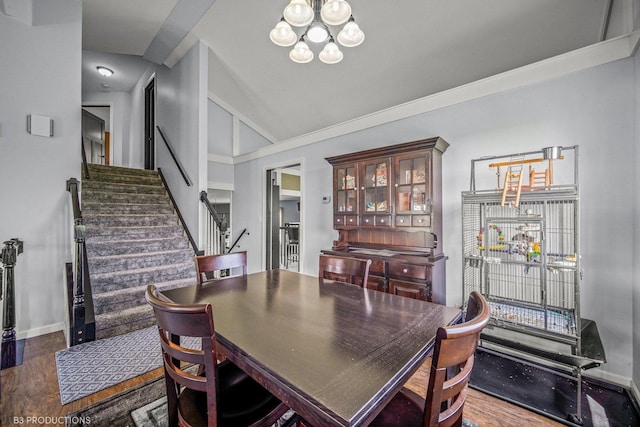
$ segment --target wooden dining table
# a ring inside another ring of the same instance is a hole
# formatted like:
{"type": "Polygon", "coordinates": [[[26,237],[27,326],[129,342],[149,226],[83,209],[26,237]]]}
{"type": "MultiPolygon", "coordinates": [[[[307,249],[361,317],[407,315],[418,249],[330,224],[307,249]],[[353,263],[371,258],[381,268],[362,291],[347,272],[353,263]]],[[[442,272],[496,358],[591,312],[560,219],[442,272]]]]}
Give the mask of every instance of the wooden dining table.
{"type": "Polygon", "coordinates": [[[314,426],[364,426],[371,422],[411,376],[431,354],[437,328],[457,322],[461,314],[459,309],[366,289],[353,285],[330,281],[286,270],[271,270],[247,275],[225,278],[162,292],[166,297],[179,304],[208,303],[212,305],[218,350],[314,426]]]}

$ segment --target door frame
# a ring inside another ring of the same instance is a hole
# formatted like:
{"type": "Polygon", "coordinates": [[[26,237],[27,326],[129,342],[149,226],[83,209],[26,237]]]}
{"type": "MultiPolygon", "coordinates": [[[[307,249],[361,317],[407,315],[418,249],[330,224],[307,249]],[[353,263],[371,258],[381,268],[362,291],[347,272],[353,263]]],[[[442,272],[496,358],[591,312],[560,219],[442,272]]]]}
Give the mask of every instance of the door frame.
{"type": "MultiPolygon", "coordinates": [[[[115,158],[114,154],[115,150],[114,144],[116,143],[116,138],[114,138],[114,134],[113,130],[114,126],[114,107],[113,102],[106,102],[88,101],[86,102],[82,102],[81,106],[82,108],[87,107],[100,107],[109,108],[109,126],[104,129],[105,132],[109,132],[110,141],[109,142],[109,151],[108,155],[109,159],[109,165],[115,165],[115,158]]],[[[122,162],[122,160],[120,157],[118,164],[122,162]]],[[[107,160],[105,157],[105,162],[107,160]]]]}
{"type": "Polygon", "coordinates": [[[155,170],[155,135],[156,99],[156,91],[157,87],[156,82],[156,76],[154,73],[146,83],[143,90],[144,98],[144,134],[143,145],[144,169],[151,170],[155,170]]]}
{"type": "MultiPolygon", "coordinates": [[[[262,242],[261,246],[262,256],[261,255],[262,262],[261,266],[263,271],[267,269],[267,245],[272,243],[268,241],[267,222],[268,217],[267,176],[272,170],[285,169],[292,166],[299,165],[300,169],[300,215],[299,244],[299,272],[303,273],[304,263],[304,248],[305,244],[304,233],[306,226],[305,212],[304,208],[305,204],[305,196],[304,159],[300,158],[295,158],[290,160],[263,166],[262,179],[262,218],[264,218],[262,229],[262,242]]],[[[279,210],[277,215],[279,219],[279,210]]]]}

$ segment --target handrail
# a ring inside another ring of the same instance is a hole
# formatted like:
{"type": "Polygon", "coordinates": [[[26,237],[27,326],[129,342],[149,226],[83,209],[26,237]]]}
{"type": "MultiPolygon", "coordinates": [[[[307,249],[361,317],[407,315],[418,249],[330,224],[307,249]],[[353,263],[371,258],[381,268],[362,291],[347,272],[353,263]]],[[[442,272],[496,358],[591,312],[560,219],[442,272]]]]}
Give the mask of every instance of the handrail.
{"type": "Polygon", "coordinates": [[[158,168],[158,173],[168,194],[172,204],[175,210],[179,220],[184,229],[187,236],[193,248],[196,255],[200,255],[204,253],[199,250],[197,245],[186,223],[172,194],[161,168],[158,168]]]}
{"type": "Polygon", "coordinates": [[[242,231],[230,247],[228,251],[226,252],[230,253],[236,246],[239,241],[243,236],[246,232],[248,235],[247,230],[246,228],[242,230],[242,231]]]}
{"type": "Polygon", "coordinates": [[[218,213],[215,208],[210,202],[206,191],[200,191],[200,199],[204,204],[216,223],[222,233],[223,233],[227,230],[228,226],[226,219],[222,218],[218,213]]]}
{"type": "Polygon", "coordinates": [[[85,242],[86,229],[81,211],[78,190],[78,180],[74,178],[70,178],[67,182],[67,189],[70,193],[71,197],[74,220],[74,230],[75,252],[74,274],[75,278],[73,287],[72,314],[70,329],[70,341],[71,347],[86,341],[91,341],[96,338],[90,334],[87,325],[91,319],[88,318],[91,310],[87,310],[87,301],[85,301],[85,291],[90,285],[89,270],[85,242]]]}
{"type": "Polygon", "coordinates": [[[159,126],[156,127],[166,146],[169,152],[180,172],[187,185],[187,186],[191,186],[192,182],[181,163],[177,157],[172,147],[159,126]]]}
{"type": "Polygon", "coordinates": [[[86,179],[90,179],[88,164],[86,156],[84,141],[84,139],[81,135],[81,151],[83,168],[84,178],[86,179]]]}

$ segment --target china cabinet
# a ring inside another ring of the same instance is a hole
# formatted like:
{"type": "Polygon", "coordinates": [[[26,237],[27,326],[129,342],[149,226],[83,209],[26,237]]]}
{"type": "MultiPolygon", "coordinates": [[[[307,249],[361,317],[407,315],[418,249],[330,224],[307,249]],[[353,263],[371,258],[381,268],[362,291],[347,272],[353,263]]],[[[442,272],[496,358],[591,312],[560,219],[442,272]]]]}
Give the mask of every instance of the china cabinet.
{"type": "Polygon", "coordinates": [[[427,139],[335,156],[326,159],[333,167],[333,197],[334,203],[333,224],[338,233],[338,238],[331,249],[322,252],[338,255],[372,258],[369,287],[383,291],[444,304],[446,299],[445,286],[445,265],[446,257],[442,252],[442,225],[441,180],[442,156],[449,144],[440,137],[427,139]]]}

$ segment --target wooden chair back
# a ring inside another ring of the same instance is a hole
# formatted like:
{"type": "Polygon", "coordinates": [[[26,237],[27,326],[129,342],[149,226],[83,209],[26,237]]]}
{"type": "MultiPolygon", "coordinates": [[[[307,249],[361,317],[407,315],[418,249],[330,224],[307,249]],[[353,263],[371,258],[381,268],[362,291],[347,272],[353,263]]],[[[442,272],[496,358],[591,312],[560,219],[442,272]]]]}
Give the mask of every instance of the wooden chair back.
{"type": "Polygon", "coordinates": [[[479,293],[474,291],[469,295],[467,314],[464,323],[438,329],[432,362],[423,421],[423,426],[442,426],[461,425],[463,408],[466,397],[468,384],[474,362],[474,356],[481,332],[488,322],[490,317],[490,309],[486,301],[479,293]],[[448,373],[454,372],[454,376],[448,377],[448,373]]]}
{"type": "Polygon", "coordinates": [[[208,420],[210,425],[216,425],[217,409],[217,389],[216,385],[217,371],[217,354],[214,323],[211,304],[178,305],[170,302],[160,294],[153,285],[148,285],[146,292],[146,300],[152,307],[157,321],[163,356],[168,405],[169,425],[178,425],[178,399],[180,386],[206,393],[208,420]],[[180,336],[197,337],[201,339],[202,348],[198,350],[183,347],[180,343],[180,336]],[[185,371],[180,361],[190,364],[198,364],[206,372],[206,376],[197,376],[185,371]]]}
{"type": "Polygon", "coordinates": [[[319,277],[321,278],[334,280],[347,283],[355,284],[366,288],[368,279],[370,266],[372,261],[369,259],[361,259],[355,258],[334,256],[321,254],[319,260],[319,277]]]}
{"type": "Polygon", "coordinates": [[[200,284],[215,277],[215,272],[218,272],[234,268],[242,268],[242,274],[247,275],[247,255],[245,250],[241,252],[235,252],[226,254],[208,255],[194,257],[196,267],[198,284],[200,284]]]}

